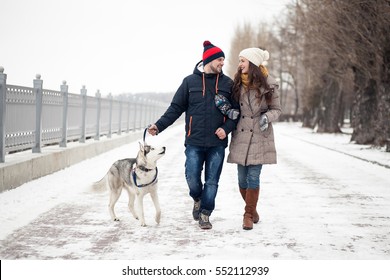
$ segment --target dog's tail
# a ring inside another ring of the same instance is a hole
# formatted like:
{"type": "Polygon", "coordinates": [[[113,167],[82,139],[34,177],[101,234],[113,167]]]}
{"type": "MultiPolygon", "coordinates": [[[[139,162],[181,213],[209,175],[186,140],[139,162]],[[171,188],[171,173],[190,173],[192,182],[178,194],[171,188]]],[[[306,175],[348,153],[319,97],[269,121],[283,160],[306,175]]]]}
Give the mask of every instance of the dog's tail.
{"type": "Polygon", "coordinates": [[[91,187],[92,191],[95,192],[99,193],[103,192],[107,190],[107,175],[106,175],[99,181],[93,183],[91,187]]]}

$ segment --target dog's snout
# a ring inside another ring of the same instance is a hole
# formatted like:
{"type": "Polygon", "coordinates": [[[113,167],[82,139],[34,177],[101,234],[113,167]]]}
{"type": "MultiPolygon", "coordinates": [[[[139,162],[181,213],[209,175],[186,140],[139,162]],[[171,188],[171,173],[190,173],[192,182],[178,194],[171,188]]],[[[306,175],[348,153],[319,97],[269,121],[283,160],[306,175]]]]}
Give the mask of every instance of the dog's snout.
{"type": "Polygon", "coordinates": [[[162,147],[162,152],[159,154],[165,154],[166,147],[162,147]]]}

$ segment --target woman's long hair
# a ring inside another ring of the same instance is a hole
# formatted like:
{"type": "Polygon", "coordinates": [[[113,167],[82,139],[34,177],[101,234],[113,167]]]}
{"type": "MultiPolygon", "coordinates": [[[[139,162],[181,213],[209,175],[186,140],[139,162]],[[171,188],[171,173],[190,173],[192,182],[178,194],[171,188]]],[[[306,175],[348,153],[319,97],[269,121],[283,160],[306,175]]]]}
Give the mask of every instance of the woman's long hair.
{"type": "MultiPolygon", "coordinates": [[[[248,89],[255,89],[257,93],[256,92],[256,97],[260,103],[263,95],[260,90],[260,88],[264,87],[265,98],[268,104],[271,102],[273,90],[270,87],[267,81],[267,76],[264,75],[260,68],[253,64],[254,63],[249,62],[248,77],[248,89]]],[[[238,67],[237,71],[234,77],[232,98],[239,103],[240,93],[240,88],[243,83],[241,78],[242,70],[238,67]]]]}

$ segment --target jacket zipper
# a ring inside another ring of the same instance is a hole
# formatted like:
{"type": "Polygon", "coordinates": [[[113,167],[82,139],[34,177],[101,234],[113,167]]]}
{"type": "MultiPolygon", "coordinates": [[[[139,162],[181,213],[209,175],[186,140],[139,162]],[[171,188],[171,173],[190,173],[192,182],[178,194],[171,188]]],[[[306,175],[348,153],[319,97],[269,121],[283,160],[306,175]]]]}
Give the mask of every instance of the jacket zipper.
{"type": "Polygon", "coordinates": [[[189,124],[188,129],[187,137],[189,137],[191,135],[192,123],[192,116],[190,116],[189,124]]]}

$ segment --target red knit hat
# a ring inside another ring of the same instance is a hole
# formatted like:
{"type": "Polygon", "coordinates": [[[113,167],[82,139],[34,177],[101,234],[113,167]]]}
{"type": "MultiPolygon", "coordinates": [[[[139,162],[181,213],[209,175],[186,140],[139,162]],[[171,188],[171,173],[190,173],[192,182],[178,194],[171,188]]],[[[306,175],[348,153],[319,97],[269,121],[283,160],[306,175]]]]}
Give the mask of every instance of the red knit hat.
{"type": "Polygon", "coordinates": [[[210,41],[204,41],[203,46],[204,46],[203,59],[203,65],[205,65],[212,61],[213,60],[221,57],[225,57],[224,52],[219,48],[210,43],[210,41]]]}

